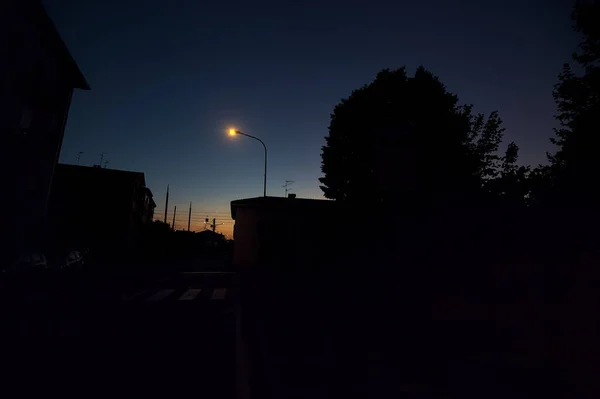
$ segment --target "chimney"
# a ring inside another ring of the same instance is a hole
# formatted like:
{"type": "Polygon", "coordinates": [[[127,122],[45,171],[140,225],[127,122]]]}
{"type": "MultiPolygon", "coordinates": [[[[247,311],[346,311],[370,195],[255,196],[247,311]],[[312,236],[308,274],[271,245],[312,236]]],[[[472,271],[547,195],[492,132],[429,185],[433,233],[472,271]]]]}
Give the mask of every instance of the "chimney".
{"type": "Polygon", "coordinates": [[[296,194],[291,193],[289,194],[288,195],[288,199],[294,199],[296,198],[296,194]]]}

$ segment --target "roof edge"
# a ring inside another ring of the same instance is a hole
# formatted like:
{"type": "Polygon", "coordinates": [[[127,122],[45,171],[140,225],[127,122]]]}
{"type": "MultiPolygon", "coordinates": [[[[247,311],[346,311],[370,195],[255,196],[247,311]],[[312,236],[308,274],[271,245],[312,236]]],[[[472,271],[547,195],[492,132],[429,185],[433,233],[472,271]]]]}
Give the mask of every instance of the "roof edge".
{"type": "Polygon", "coordinates": [[[58,45],[65,58],[73,76],[71,76],[73,88],[84,90],[91,90],[91,89],[88,83],[65,43],[55,25],[41,2],[39,2],[39,8],[43,21],[55,37],[58,45]]]}

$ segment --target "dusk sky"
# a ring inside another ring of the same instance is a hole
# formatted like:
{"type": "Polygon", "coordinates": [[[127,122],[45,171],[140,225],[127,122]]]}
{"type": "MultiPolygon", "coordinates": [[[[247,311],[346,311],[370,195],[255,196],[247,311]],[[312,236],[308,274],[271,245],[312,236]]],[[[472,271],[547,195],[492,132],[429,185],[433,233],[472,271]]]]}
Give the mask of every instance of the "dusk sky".
{"type": "Polygon", "coordinates": [[[225,131],[230,125],[263,139],[269,148],[268,195],[283,196],[285,180],[294,180],[293,191],[300,197],[323,198],[319,188],[320,154],[334,105],[356,88],[373,80],[379,69],[406,66],[410,75],[421,64],[440,78],[462,103],[473,103],[477,112],[498,110],[506,128],[505,143],[515,140],[520,147],[521,163],[534,164],[545,162],[545,151],[553,150],[548,140],[555,125],[552,89],[562,65],[576,48],[579,38],[571,29],[570,13],[573,2],[556,0],[458,1],[306,1],[296,2],[268,1],[44,0],[46,8],[92,89],[74,94],[60,159],[64,163],[76,163],[76,153],[82,150],[81,165],[99,164],[102,151],[111,168],[145,172],[147,185],[154,192],[158,213],[164,212],[164,196],[167,184],[171,187],[170,207],[178,205],[177,225],[184,227],[189,201],[193,201],[195,221],[215,216],[228,223],[217,229],[231,236],[229,202],[235,199],[262,196],[263,150],[259,142],[243,137],[229,138],[225,131]]]}

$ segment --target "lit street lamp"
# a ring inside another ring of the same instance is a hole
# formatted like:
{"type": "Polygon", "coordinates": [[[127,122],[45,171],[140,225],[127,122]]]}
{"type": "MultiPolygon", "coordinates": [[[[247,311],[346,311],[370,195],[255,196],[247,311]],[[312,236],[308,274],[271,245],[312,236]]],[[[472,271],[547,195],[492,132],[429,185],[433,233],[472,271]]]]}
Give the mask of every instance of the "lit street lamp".
{"type": "Polygon", "coordinates": [[[252,138],[258,141],[263,145],[264,149],[264,177],[263,192],[263,196],[266,197],[266,187],[267,165],[267,148],[264,142],[260,139],[254,136],[246,134],[242,132],[232,128],[228,132],[230,136],[240,135],[252,138]]]}

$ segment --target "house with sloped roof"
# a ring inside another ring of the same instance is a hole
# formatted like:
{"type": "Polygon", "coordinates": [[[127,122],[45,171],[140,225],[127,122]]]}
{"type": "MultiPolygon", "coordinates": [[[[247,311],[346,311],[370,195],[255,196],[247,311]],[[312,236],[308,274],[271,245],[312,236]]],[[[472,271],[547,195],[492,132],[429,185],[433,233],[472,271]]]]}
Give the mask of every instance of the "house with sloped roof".
{"type": "Polygon", "coordinates": [[[0,208],[6,211],[0,226],[0,240],[5,248],[11,248],[11,253],[3,252],[0,256],[12,259],[20,252],[40,247],[44,238],[47,206],[53,174],[59,157],[69,110],[74,90],[90,90],[88,84],[44,8],[40,0],[3,0],[0,4],[0,32],[3,42],[0,52],[0,136],[2,140],[0,147],[0,180],[3,186],[0,208]]]}

